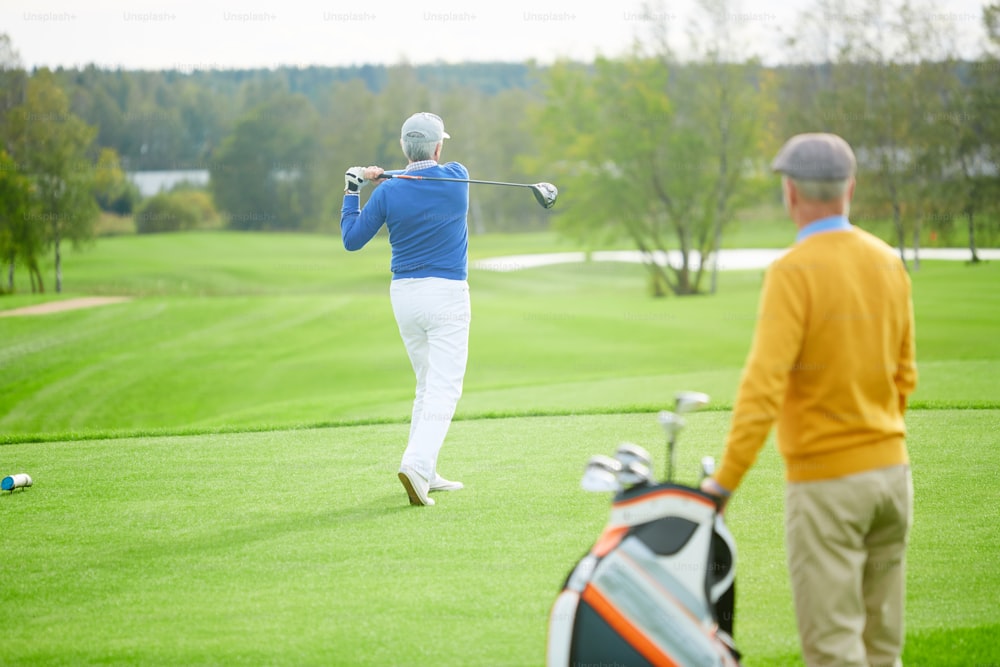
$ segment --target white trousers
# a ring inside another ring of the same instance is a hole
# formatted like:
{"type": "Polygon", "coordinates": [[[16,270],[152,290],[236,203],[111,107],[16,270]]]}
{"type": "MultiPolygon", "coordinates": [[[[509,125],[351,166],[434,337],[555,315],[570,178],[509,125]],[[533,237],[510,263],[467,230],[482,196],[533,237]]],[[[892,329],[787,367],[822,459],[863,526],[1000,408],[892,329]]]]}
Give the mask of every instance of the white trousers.
{"type": "Polygon", "coordinates": [[[391,302],[398,327],[416,377],[416,385],[408,444],[402,458],[402,464],[411,466],[431,482],[435,478],[437,458],[446,436],[461,394],[467,363],[471,309],[468,282],[436,278],[393,279],[390,289],[391,302]]]}

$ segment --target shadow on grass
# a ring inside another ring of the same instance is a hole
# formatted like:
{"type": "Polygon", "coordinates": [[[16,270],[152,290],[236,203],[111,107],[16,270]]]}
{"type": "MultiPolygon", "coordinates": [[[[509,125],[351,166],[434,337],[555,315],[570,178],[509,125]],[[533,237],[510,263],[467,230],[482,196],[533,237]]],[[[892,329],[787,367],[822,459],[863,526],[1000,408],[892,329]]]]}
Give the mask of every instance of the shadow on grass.
{"type": "Polygon", "coordinates": [[[367,524],[421,509],[409,505],[401,488],[399,493],[387,493],[369,498],[363,502],[339,507],[317,507],[311,510],[294,511],[278,518],[256,520],[253,516],[244,517],[237,523],[220,530],[204,530],[182,533],[177,530],[169,530],[154,538],[134,541],[120,554],[132,559],[144,559],[181,554],[188,558],[196,554],[215,555],[238,552],[241,548],[278,542],[289,544],[311,533],[329,533],[333,540],[335,532],[353,524],[367,524]]]}

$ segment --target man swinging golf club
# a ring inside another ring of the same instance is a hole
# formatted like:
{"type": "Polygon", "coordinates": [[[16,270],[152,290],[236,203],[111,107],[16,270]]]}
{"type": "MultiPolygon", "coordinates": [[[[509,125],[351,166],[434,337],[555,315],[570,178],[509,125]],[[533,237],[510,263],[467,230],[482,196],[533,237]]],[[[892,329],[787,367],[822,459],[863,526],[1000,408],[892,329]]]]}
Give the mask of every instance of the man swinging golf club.
{"type": "MultiPolygon", "coordinates": [[[[390,296],[394,315],[416,377],[410,432],[398,474],[412,505],[434,505],[429,492],[459,490],[464,484],[446,480],[437,473],[437,460],[461,394],[467,362],[471,313],[467,271],[469,185],[464,183],[399,179],[381,181],[361,210],[359,190],[384,172],[380,167],[352,167],[346,171],[341,223],[343,244],[349,252],[363,248],[385,224],[392,251],[390,296]]],[[[412,115],[402,124],[400,144],[408,162],[404,175],[468,179],[468,169],[458,162],[438,164],[446,134],[441,117],[425,112],[412,115]]]]}

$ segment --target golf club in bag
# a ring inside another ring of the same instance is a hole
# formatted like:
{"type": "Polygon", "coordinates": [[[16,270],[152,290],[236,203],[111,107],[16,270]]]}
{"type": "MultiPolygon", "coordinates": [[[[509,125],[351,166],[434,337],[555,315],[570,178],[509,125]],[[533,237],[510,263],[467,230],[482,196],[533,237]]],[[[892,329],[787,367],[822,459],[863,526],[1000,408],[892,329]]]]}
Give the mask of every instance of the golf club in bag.
{"type": "MultiPolygon", "coordinates": [[[[601,664],[627,666],[738,667],[740,657],[732,639],[735,596],[736,545],[724,522],[715,499],[694,487],[673,483],[673,454],[677,436],[684,423],[678,415],[696,410],[709,402],[706,394],[682,391],[677,396],[672,419],[659,415],[668,437],[668,478],[661,483],[651,479],[649,452],[629,442],[620,445],[614,457],[599,455],[588,461],[581,484],[586,491],[614,493],[610,519],[591,549],[572,569],[553,605],[549,618],[546,667],[572,667],[601,664]]],[[[714,459],[705,456],[701,463],[702,478],[714,472],[714,459]]]]}
{"type": "Polygon", "coordinates": [[[527,184],[481,180],[440,177],[433,177],[410,174],[394,173],[385,172],[378,176],[378,179],[384,179],[395,178],[399,179],[454,182],[492,185],[530,188],[537,202],[546,209],[551,209],[555,204],[558,194],[558,190],[553,184],[544,182],[533,184],[527,184]]]}

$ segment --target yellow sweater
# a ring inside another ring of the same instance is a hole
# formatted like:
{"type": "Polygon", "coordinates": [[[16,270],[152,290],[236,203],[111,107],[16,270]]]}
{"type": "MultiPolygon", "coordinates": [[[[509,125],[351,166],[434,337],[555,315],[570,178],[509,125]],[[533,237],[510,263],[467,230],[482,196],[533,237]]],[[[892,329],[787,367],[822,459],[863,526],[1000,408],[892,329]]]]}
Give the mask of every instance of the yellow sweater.
{"type": "Polygon", "coordinates": [[[893,465],[908,463],[903,415],[907,400],[917,383],[911,281],[899,257],[891,247],[865,231],[852,227],[845,230],[821,232],[803,239],[767,269],[762,290],[755,333],[736,398],[731,428],[716,479],[727,490],[734,491],[757,457],[776,419],[778,447],[786,463],[786,479],[793,482],[828,479],[893,465]]]}

